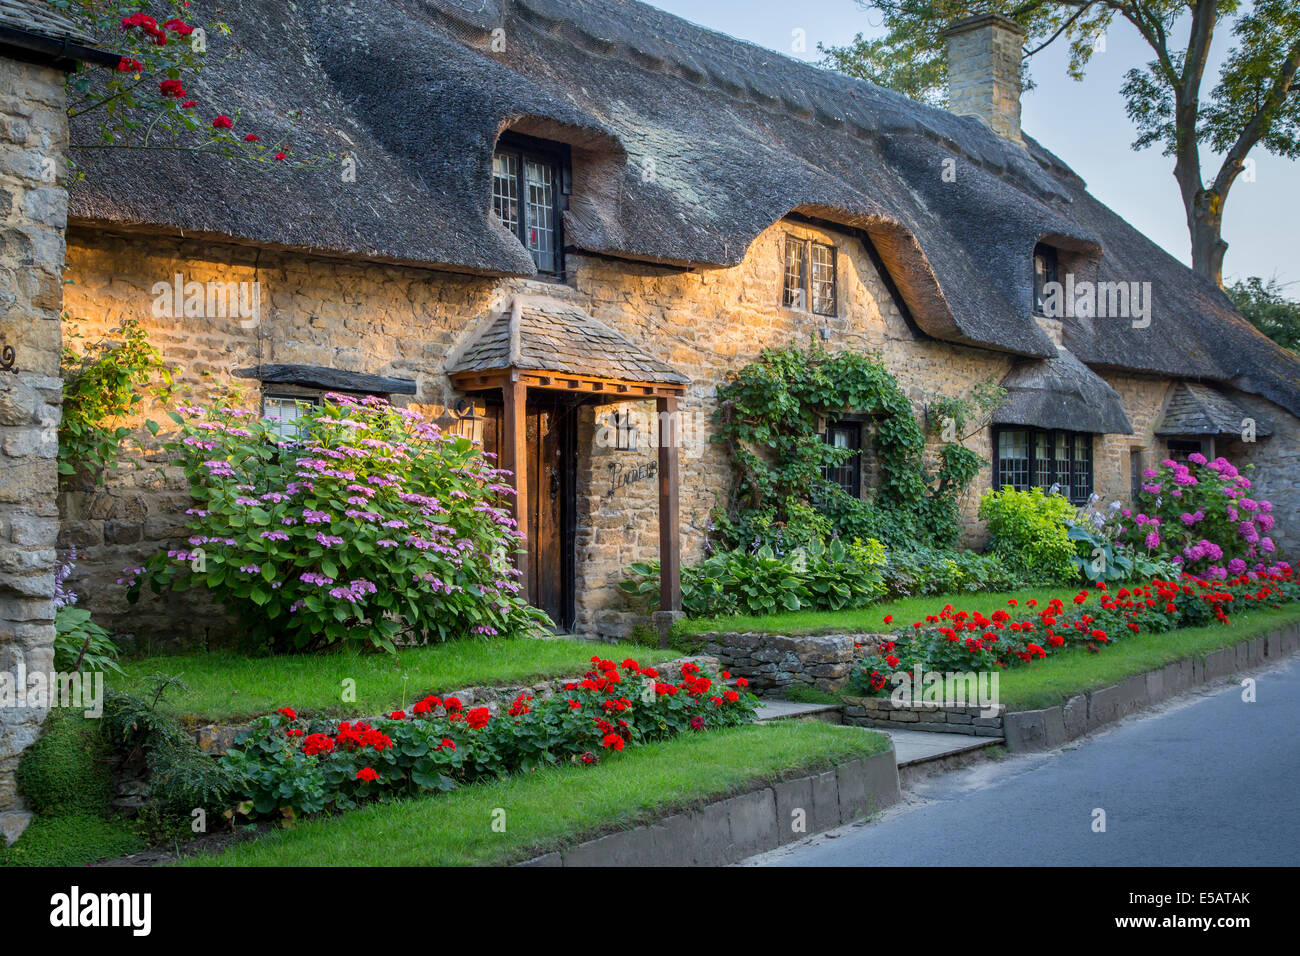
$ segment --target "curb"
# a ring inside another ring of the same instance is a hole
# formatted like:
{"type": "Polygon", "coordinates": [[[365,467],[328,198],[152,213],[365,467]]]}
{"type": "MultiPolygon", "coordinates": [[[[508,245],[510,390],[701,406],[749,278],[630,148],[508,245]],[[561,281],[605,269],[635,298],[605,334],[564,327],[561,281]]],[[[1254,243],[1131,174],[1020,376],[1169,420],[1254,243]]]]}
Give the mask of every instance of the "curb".
{"type": "Polygon", "coordinates": [[[525,866],[723,866],[858,819],[897,803],[901,798],[896,758],[892,745],[889,750],[839,765],[833,770],[767,785],[632,829],[609,834],[565,850],[548,853],[516,865],[525,866]],[[795,821],[802,816],[804,830],[795,830],[795,821]]]}
{"type": "Polygon", "coordinates": [[[1005,746],[1012,752],[1038,751],[1051,749],[1146,709],[1196,686],[1294,654],[1300,649],[1300,624],[1291,624],[1274,632],[1200,655],[1173,662],[1159,669],[1132,676],[1118,684],[1073,696],[1060,705],[1038,710],[1007,712],[1003,719],[1005,746]]]}

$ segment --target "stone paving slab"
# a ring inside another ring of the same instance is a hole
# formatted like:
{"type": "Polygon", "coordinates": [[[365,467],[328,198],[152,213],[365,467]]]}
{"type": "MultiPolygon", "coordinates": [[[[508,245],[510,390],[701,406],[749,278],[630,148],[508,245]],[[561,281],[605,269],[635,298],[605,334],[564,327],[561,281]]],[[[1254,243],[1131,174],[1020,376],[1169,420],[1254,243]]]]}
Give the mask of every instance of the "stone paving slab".
{"type": "Polygon", "coordinates": [[[1003,743],[1003,737],[980,737],[976,738],[914,730],[878,729],[893,741],[899,767],[947,758],[1003,743]]]}

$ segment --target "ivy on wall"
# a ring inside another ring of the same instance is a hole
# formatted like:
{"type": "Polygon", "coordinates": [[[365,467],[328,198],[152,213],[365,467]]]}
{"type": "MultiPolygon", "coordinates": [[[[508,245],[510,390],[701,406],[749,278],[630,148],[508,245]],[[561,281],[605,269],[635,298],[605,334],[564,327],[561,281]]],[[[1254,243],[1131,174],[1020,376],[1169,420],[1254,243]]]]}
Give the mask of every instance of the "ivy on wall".
{"type": "MultiPolygon", "coordinates": [[[[58,472],[64,477],[81,473],[102,484],[106,469],[116,469],[119,462],[119,446],[131,433],[131,428],[115,423],[138,410],[146,394],[160,400],[170,393],[171,373],[137,321],[129,318],[105,338],[80,351],[72,344],[64,344],[62,355],[63,402],[58,434],[58,472]]],[[[78,322],[65,314],[67,340],[81,337],[73,329],[78,322]]],[[[152,435],[158,432],[158,424],[150,420],[144,423],[152,435]]]]}
{"type": "Polygon", "coordinates": [[[935,464],[926,462],[927,433],[895,378],[876,357],[850,351],[831,353],[814,340],[807,348],[765,349],[757,360],[737,372],[718,390],[719,405],[714,418],[720,429],[713,439],[726,445],[733,465],[733,483],[728,503],[714,512],[714,537],[728,548],[769,544],[781,551],[835,534],[848,538],[874,537],[894,547],[953,544],[958,534],[958,501],[985,462],[978,454],[960,445],[971,426],[1000,402],[1004,394],[997,386],[980,385],[971,398],[942,398],[931,405],[930,428],[943,439],[935,464]],[[869,414],[874,422],[873,452],[881,480],[869,498],[858,499],[824,476],[827,467],[844,463],[856,450],[830,447],[821,434],[827,420],[847,411],[869,414]]]}

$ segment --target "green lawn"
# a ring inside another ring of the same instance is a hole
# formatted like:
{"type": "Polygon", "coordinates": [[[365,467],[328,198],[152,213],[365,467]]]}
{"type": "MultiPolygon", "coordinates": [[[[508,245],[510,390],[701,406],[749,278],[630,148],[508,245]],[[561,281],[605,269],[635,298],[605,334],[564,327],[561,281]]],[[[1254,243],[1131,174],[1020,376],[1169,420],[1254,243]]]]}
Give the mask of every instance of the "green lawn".
{"type": "Polygon", "coordinates": [[[369,807],[332,818],[316,819],[234,847],[218,856],[200,856],[184,861],[188,865],[255,866],[372,866],[489,865],[515,862],[725,796],[759,783],[797,776],[885,750],[890,745],[884,735],[815,721],[781,721],[688,736],[633,749],[590,767],[570,766],[514,776],[499,782],[472,785],[449,794],[369,807]],[[505,831],[496,833],[492,825],[496,809],[505,810],[505,831]]]}
{"type": "Polygon", "coordinates": [[[999,678],[1000,701],[1010,710],[1028,710],[1054,706],[1071,696],[1114,684],[1126,678],[1158,668],[1179,659],[1205,654],[1267,633],[1280,627],[1300,620],[1300,603],[1292,603],[1279,609],[1259,608],[1233,614],[1229,625],[1213,624],[1205,626],[1130,637],[1098,653],[1076,648],[1002,673],[999,678]]]}
{"type": "Polygon", "coordinates": [[[1075,591],[1065,586],[1009,592],[983,593],[962,593],[903,598],[862,608],[839,611],[799,611],[760,616],[735,616],[679,620],[673,632],[687,643],[695,635],[707,632],[755,632],[792,635],[827,633],[885,632],[938,613],[949,602],[958,610],[978,611],[987,615],[1000,608],[1006,608],[1008,599],[1018,599],[1022,605],[1027,599],[1036,599],[1042,604],[1054,597],[1069,598],[1075,591]],[[882,619],[893,614],[894,622],[887,626],[882,619]]]}
{"type": "Polygon", "coordinates": [[[458,641],[402,650],[398,657],[383,653],[338,652],[310,655],[250,656],[225,651],[197,652],[122,662],[125,678],[109,674],[110,687],[137,692],[149,690],[152,674],[179,676],[189,686],[185,693],[170,692],[162,708],[190,723],[242,721],[289,705],[305,715],[342,716],[372,715],[413,702],[430,693],[442,693],[470,686],[509,685],[584,673],[593,654],[619,661],[631,657],[643,663],[661,662],[679,653],[626,644],[600,644],[572,640],[499,639],[458,641]],[[347,680],[355,681],[355,701],[342,699],[347,680]]]}

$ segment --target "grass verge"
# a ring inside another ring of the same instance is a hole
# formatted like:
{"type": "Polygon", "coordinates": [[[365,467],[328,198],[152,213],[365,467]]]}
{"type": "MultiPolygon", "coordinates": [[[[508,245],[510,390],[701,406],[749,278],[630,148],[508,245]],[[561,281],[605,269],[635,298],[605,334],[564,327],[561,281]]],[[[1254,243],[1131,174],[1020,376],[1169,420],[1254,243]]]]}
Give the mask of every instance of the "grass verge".
{"type": "Polygon", "coordinates": [[[1278,608],[1258,608],[1234,614],[1229,625],[1216,624],[1128,638],[1098,653],[1075,648],[1034,663],[1002,672],[999,677],[1000,700],[1010,711],[1039,709],[1053,706],[1072,696],[1115,684],[1129,677],[1162,667],[1177,660],[1201,655],[1257,637],[1300,620],[1300,602],[1278,608]]]}
{"type": "Polygon", "coordinates": [[[674,626],[673,634],[689,645],[692,636],[708,632],[751,632],[790,635],[867,632],[872,633],[885,632],[936,613],[949,603],[959,610],[978,611],[986,615],[1006,606],[1009,599],[1016,599],[1023,605],[1028,599],[1037,599],[1041,605],[1053,597],[1067,598],[1074,593],[1069,587],[1029,589],[1012,592],[975,593],[966,592],[902,598],[861,608],[836,611],[798,611],[759,616],[742,615],[710,618],[683,619],[674,626]],[[893,624],[886,625],[883,618],[888,615],[894,616],[893,624]]]}
{"type": "Polygon", "coordinates": [[[151,687],[151,675],[164,674],[183,678],[189,690],[164,699],[159,708],[189,723],[238,722],[291,705],[302,715],[347,717],[371,715],[409,704],[429,693],[443,693],[464,687],[517,684],[584,673],[593,654],[620,661],[630,657],[647,664],[675,657],[678,653],[627,644],[597,644],[568,639],[503,639],[458,641],[402,650],[399,656],[348,651],[309,655],[250,656],[226,651],[197,652],[122,662],[125,678],[109,674],[108,683],[115,689],[142,694],[151,687]],[[344,686],[355,686],[355,701],[342,701],[344,686]]]}
{"type": "Polygon", "coordinates": [[[636,748],[592,767],[568,766],[514,776],[493,783],[472,785],[446,795],[367,807],[341,816],[309,821],[251,842],[238,844],[220,855],[189,858],[184,865],[259,866],[402,866],[507,864],[573,845],[606,832],[628,828],[762,784],[809,773],[885,750],[890,746],[884,735],[812,721],[781,721],[689,736],[636,748]],[[505,811],[505,832],[494,832],[492,824],[497,807],[505,811]]]}

